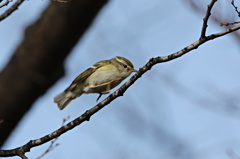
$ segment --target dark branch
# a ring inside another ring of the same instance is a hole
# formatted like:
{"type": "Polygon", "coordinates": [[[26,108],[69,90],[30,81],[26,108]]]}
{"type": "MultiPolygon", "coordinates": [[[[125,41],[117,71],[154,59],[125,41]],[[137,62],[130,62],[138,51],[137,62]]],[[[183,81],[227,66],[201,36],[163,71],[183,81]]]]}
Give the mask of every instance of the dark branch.
{"type": "MultiPolygon", "coordinates": [[[[7,1],[1,5],[0,4],[0,8],[1,8],[8,5],[10,1],[9,0],[5,0],[7,1]]],[[[1,3],[1,2],[0,1],[0,3],[1,3]]]]}
{"type": "Polygon", "coordinates": [[[207,9],[206,14],[203,20],[203,24],[201,34],[200,39],[205,38],[206,34],[206,31],[208,26],[207,22],[208,24],[208,20],[211,15],[211,11],[213,6],[217,0],[212,0],[210,4],[209,4],[207,9]]]}
{"type": "Polygon", "coordinates": [[[27,159],[29,158],[24,155],[26,154],[19,154],[19,158],[20,157],[23,159],[27,159]]]}
{"type": "Polygon", "coordinates": [[[16,10],[17,10],[20,5],[25,1],[23,0],[17,0],[13,5],[2,14],[0,16],[0,21],[6,18],[10,15],[16,10]]]}
{"type": "Polygon", "coordinates": [[[240,11],[239,13],[238,8],[239,7],[235,6],[235,4],[234,0],[232,0],[232,2],[231,3],[235,10],[238,15],[239,18],[240,16],[240,11]]]}

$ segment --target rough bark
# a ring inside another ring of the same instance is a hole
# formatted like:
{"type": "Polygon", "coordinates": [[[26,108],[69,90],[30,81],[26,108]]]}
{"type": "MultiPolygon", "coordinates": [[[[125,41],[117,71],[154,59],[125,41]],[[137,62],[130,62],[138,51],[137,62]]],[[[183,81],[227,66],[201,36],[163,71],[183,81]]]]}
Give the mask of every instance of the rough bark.
{"type": "Polygon", "coordinates": [[[32,105],[37,98],[45,93],[47,89],[53,85],[58,79],[64,75],[64,69],[63,65],[65,57],[69,54],[71,50],[89,26],[101,8],[108,0],[73,0],[67,3],[52,2],[46,9],[38,20],[30,26],[26,28],[24,39],[16,49],[12,57],[9,62],[0,74],[0,120],[4,120],[0,125],[0,145],[2,145],[25,113],[29,110],[32,105]]]}

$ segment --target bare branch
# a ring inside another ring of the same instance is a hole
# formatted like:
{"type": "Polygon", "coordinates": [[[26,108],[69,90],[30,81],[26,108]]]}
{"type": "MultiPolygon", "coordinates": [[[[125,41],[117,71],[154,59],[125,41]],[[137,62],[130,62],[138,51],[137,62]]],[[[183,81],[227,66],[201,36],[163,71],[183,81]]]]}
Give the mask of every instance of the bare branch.
{"type": "Polygon", "coordinates": [[[231,23],[227,22],[225,23],[220,23],[220,26],[227,26],[237,24],[239,24],[240,22],[233,22],[231,23]]]}
{"type": "Polygon", "coordinates": [[[23,0],[17,0],[13,5],[2,14],[0,16],[0,21],[1,21],[6,18],[10,15],[16,10],[17,10],[20,5],[25,1],[23,0]]]}
{"type": "Polygon", "coordinates": [[[203,23],[202,30],[201,38],[188,46],[179,51],[175,53],[173,53],[167,56],[159,57],[154,57],[156,58],[151,57],[149,61],[134,75],[125,83],[117,90],[95,106],[88,110],[80,116],[72,121],[61,127],[55,131],[41,138],[34,140],[29,141],[29,142],[22,146],[11,150],[0,150],[0,157],[16,156],[16,155],[20,156],[20,155],[30,151],[31,148],[38,146],[56,138],[60,136],[66,132],[74,128],[84,122],[90,120],[90,117],[109,104],[114,100],[119,97],[123,95],[129,87],[135,83],[140,77],[148,71],[155,65],[161,63],[170,61],[180,57],[193,50],[196,49],[204,43],[210,40],[212,40],[220,37],[240,29],[240,25],[231,28],[221,32],[207,36],[205,35],[207,27],[207,23],[210,16],[211,10],[214,4],[217,0],[212,0],[212,2],[208,5],[208,9],[203,23]]]}
{"type": "Polygon", "coordinates": [[[200,38],[205,38],[206,34],[206,30],[208,26],[207,21],[208,23],[208,20],[211,15],[211,11],[213,6],[217,0],[212,0],[210,4],[209,4],[207,9],[206,14],[203,20],[203,24],[200,38]]]}
{"type": "Polygon", "coordinates": [[[27,159],[29,158],[24,155],[26,154],[19,154],[19,158],[20,157],[23,159],[27,159]]]}
{"type": "MultiPolygon", "coordinates": [[[[220,26],[227,26],[231,25],[238,24],[240,23],[239,21],[235,22],[232,22],[220,23],[220,26]]],[[[238,8],[239,7],[235,6],[235,4],[234,0],[232,0],[232,2],[231,3],[235,10],[238,15],[239,18],[240,16],[240,11],[239,13],[238,8]]]]}
{"type": "Polygon", "coordinates": [[[225,35],[238,30],[240,29],[240,25],[233,27],[221,32],[207,36],[206,38],[209,40],[211,40],[225,35]]]}
{"type": "MultiPolygon", "coordinates": [[[[189,5],[191,6],[193,10],[199,12],[199,13],[203,13],[205,12],[204,8],[199,5],[199,1],[189,0],[188,1],[189,5]]],[[[225,20],[222,18],[220,17],[222,16],[218,16],[214,15],[216,16],[211,16],[211,18],[215,23],[219,24],[223,23],[221,22],[225,20]]],[[[232,36],[233,35],[238,39],[240,38],[240,32],[233,32],[232,36]]],[[[229,26],[227,26],[223,25],[224,26],[227,28],[231,27],[229,26]]],[[[237,41],[235,42],[239,42],[239,40],[235,40],[237,41]]],[[[224,22],[223,24],[225,24],[224,22]]]]}
{"type": "MultiPolygon", "coordinates": [[[[43,157],[52,150],[60,144],[56,143],[54,142],[56,142],[58,138],[56,138],[52,140],[50,145],[49,146],[45,151],[45,152],[35,159],[41,159],[43,157]]],[[[62,126],[64,126],[64,124],[65,124],[68,119],[69,121],[70,116],[68,116],[68,117],[63,119],[62,126]]]]}
{"type": "MultiPolygon", "coordinates": [[[[8,5],[10,1],[9,0],[5,0],[7,1],[1,5],[0,4],[0,8],[1,8],[8,5]]],[[[0,3],[1,3],[1,2],[0,1],[0,3]]]]}
{"type": "Polygon", "coordinates": [[[239,13],[238,8],[239,7],[235,6],[235,4],[234,0],[232,0],[231,5],[232,3],[232,5],[235,9],[235,10],[238,15],[239,18],[240,16],[240,11],[239,13]]]}

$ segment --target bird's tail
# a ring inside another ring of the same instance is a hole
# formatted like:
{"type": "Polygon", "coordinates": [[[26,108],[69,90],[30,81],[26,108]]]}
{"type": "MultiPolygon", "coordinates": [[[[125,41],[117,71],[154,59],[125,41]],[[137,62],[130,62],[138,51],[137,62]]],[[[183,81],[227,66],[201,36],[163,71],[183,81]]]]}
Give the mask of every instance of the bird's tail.
{"type": "Polygon", "coordinates": [[[76,95],[69,91],[65,91],[61,93],[55,97],[54,98],[54,102],[57,103],[58,106],[60,110],[64,109],[70,102],[76,98],[76,95]]]}

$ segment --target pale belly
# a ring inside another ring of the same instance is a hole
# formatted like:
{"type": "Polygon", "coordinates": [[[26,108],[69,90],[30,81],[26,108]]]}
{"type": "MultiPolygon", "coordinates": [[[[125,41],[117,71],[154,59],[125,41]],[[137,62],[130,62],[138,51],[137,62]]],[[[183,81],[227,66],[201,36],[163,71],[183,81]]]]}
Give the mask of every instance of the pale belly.
{"type": "Polygon", "coordinates": [[[84,93],[103,93],[108,91],[115,87],[119,84],[121,83],[124,78],[119,78],[116,74],[118,75],[119,73],[117,69],[113,66],[109,66],[107,69],[101,68],[99,69],[97,73],[92,74],[87,83],[88,86],[84,88],[84,93]]]}

